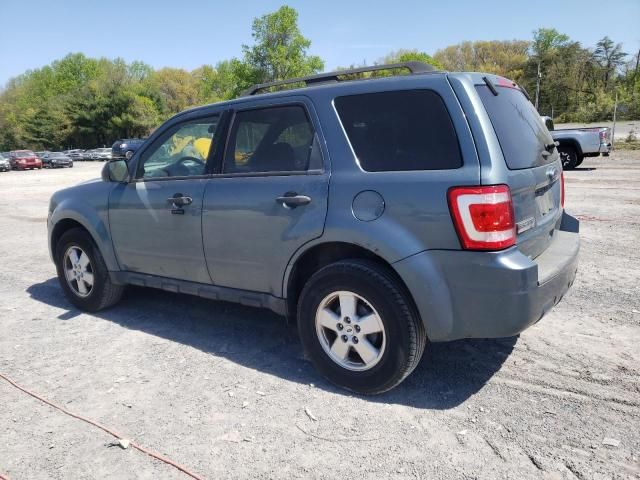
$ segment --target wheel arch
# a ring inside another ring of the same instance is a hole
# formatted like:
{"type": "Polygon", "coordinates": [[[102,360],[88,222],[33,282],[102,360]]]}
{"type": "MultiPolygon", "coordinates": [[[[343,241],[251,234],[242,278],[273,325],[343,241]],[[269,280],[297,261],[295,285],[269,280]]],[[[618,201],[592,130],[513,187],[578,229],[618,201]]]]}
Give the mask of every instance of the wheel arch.
{"type": "Polygon", "coordinates": [[[558,140],[560,148],[561,147],[566,146],[571,147],[575,149],[577,154],[579,157],[583,157],[584,155],[583,151],[579,142],[575,139],[570,138],[566,138],[564,139],[560,139],[558,140]]]}
{"type": "Polygon", "coordinates": [[[341,260],[352,259],[364,259],[378,264],[387,269],[399,283],[416,313],[418,313],[414,300],[407,286],[390,262],[372,251],[362,246],[352,243],[336,241],[329,241],[313,245],[298,254],[296,258],[292,260],[284,279],[283,290],[285,296],[288,320],[296,317],[297,304],[303,287],[310,277],[322,267],[341,260]]]}
{"type": "Polygon", "coordinates": [[[109,271],[118,271],[119,267],[115,255],[107,226],[96,214],[94,218],[88,218],[76,210],[65,210],[61,211],[55,211],[50,221],[49,236],[49,247],[52,259],[55,263],[57,243],[63,234],[73,228],[80,228],[87,232],[91,237],[99,250],[109,271]]]}

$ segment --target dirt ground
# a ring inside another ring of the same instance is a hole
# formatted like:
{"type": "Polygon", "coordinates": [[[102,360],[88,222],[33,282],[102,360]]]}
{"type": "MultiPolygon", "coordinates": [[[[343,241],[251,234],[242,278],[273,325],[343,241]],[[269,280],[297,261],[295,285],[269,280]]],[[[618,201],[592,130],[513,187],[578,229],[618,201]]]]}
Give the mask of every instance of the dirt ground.
{"type": "MultiPolygon", "coordinates": [[[[338,390],[320,378],[304,357],[294,328],[286,326],[282,318],[264,311],[158,291],[131,288],[121,304],[96,316],[79,312],[64,299],[47,252],[45,222],[49,195],[55,190],[99,175],[100,163],[77,163],[75,169],[0,173],[0,373],[72,411],[91,417],[146,447],[154,449],[205,478],[290,478],[393,479],[526,478],[573,479],[640,478],[640,152],[619,152],[608,158],[586,159],[581,169],[566,173],[567,210],[581,219],[582,248],[579,273],[573,288],[549,315],[517,338],[467,341],[430,345],[418,369],[399,388],[379,397],[360,397],[338,390]]],[[[114,439],[100,430],[42,404],[0,379],[0,475],[14,479],[184,479],[185,474],[135,450],[108,446],[114,439]]]]}

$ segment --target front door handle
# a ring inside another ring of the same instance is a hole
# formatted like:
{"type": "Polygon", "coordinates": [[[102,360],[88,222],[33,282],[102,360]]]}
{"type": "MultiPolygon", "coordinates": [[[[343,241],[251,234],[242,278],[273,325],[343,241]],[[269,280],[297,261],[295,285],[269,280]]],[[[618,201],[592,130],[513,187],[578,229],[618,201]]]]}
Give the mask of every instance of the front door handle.
{"type": "Polygon", "coordinates": [[[167,201],[175,207],[183,207],[189,205],[193,203],[192,197],[180,193],[176,193],[173,197],[168,198],[167,201]]]}
{"type": "Polygon", "coordinates": [[[288,192],[283,196],[277,197],[276,202],[280,204],[284,207],[290,209],[309,204],[311,201],[311,197],[303,195],[299,195],[295,192],[288,192]]]}

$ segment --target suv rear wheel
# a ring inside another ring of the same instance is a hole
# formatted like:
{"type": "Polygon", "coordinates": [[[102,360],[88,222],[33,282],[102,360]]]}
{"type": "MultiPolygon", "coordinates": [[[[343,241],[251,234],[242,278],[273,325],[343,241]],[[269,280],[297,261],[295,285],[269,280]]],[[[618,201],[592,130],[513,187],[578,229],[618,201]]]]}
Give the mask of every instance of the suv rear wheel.
{"type": "Polygon", "coordinates": [[[388,269],[374,262],[361,260],[345,260],[326,266],[314,274],[303,289],[298,306],[298,324],[301,340],[308,356],[322,375],[336,385],[362,394],[375,394],[385,392],[400,383],[418,364],[425,348],[426,336],[423,324],[404,289],[388,269]]]}
{"type": "Polygon", "coordinates": [[[119,301],[124,291],[124,287],[112,283],[104,260],[99,250],[91,237],[84,229],[74,228],[64,233],[56,244],[56,265],[59,282],[67,298],[72,304],[81,309],[92,312],[98,311],[113,305],[119,301]]]}

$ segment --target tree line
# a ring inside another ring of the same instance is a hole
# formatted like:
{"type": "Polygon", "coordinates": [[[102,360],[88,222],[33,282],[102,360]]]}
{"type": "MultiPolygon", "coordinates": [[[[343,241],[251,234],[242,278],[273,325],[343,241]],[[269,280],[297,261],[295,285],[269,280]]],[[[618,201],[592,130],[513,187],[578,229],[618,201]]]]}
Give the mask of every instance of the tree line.
{"type": "MultiPolygon", "coordinates": [[[[322,59],[309,53],[311,41],[303,36],[297,25],[298,14],[292,7],[284,6],[275,12],[256,18],[252,26],[253,44],[242,46],[242,57],[222,61],[214,65],[204,65],[192,71],[176,68],[155,69],[141,62],[128,63],[121,59],[90,58],[80,53],[74,53],[41,68],[29,71],[10,80],[0,93],[0,151],[16,148],[46,149],[81,148],[109,145],[117,138],[143,137],[172,115],[193,106],[234,98],[253,84],[307,75],[323,71],[324,63],[322,59]]],[[[638,69],[640,54],[628,56],[621,45],[605,37],[590,49],[553,29],[542,28],[534,32],[531,40],[465,42],[444,48],[430,55],[417,49],[407,49],[391,52],[374,63],[390,63],[413,60],[425,61],[438,68],[453,71],[480,71],[503,75],[516,81],[526,88],[533,99],[537,93],[539,113],[554,116],[556,122],[571,121],[585,122],[605,120],[611,117],[616,94],[620,103],[619,115],[623,118],[640,118],[640,77],[638,69]]]]}

